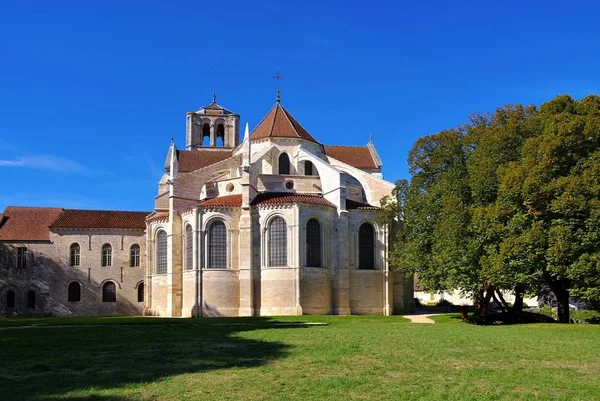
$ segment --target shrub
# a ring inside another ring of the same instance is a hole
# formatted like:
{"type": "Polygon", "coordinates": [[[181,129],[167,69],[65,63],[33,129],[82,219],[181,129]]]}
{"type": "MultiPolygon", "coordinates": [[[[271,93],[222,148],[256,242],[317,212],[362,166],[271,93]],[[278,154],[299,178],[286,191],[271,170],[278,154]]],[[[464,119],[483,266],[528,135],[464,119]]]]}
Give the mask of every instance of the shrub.
{"type": "Polygon", "coordinates": [[[590,310],[572,310],[570,313],[570,319],[572,323],[578,324],[582,324],[595,323],[600,317],[600,313],[596,311],[590,310]]]}
{"type": "Polygon", "coordinates": [[[436,306],[453,306],[453,304],[449,301],[445,299],[440,299],[436,304],[436,306]]]}
{"type": "Polygon", "coordinates": [[[414,301],[414,303],[416,307],[420,307],[423,306],[419,299],[420,298],[416,298],[415,296],[414,301]]]}
{"type": "Polygon", "coordinates": [[[426,306],[432,307],[430,306],[435,306],[437,305],[436,301],[429,301],[424,304],[426,306]]]}

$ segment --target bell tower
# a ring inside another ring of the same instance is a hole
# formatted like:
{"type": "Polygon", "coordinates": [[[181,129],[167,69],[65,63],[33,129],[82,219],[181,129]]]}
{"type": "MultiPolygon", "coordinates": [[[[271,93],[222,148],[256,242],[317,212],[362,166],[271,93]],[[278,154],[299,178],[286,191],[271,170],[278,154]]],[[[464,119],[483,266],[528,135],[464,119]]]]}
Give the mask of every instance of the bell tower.
{"type": "Polygon", "coordinates": [[[194,112],[188,112],[186,118],[186,150],[195,150],[203,148],[222,148],[231,149],[239,144],[239,124],[240,116],[224,108],[216,103],[216,94],[213,94],[213,101],[210,105],[205,106],[194,112]]]}

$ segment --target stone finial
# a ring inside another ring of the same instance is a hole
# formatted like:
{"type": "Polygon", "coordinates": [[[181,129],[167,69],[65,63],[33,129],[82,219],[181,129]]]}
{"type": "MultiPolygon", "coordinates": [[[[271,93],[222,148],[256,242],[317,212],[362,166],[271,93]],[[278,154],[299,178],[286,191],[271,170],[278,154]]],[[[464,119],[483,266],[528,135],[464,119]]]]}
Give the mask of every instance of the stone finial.
{"type": "Polygon", "coordinates": [[[217,103],[216,102],[216,92],[213,92],[213,104],[217,103]]]}
{"type": "Polygon", "coordinates": [[[250,124],[246,123],[244,137],[244,142],[247,139],[249,139],[249,125],[250,124]]]}

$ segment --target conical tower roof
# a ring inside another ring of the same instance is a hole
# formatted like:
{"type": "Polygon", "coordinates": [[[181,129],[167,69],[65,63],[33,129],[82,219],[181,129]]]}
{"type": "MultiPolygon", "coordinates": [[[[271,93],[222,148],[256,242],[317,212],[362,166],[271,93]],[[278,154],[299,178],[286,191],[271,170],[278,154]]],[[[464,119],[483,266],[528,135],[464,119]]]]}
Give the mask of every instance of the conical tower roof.
{"type": "Polygon", "coordinates": [[[315,143],[319,143],[307,132],[281,104],[278,101],[274,106],[253,131],[250,137],[253,141],[255,139],[274,138],[301,138],[315,143]]]}

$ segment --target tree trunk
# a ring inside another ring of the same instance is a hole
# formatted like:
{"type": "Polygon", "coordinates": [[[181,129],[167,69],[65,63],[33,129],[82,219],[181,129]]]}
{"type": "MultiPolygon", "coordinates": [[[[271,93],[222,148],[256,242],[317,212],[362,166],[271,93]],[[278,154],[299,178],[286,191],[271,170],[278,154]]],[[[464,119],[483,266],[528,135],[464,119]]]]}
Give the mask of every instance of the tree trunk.
{"type": "Polygon", "coordinates": [[[512,311],[515,313],[519,313],[523,311],[524,302],[523,297],[524,293],[524,289],[523,286],[516,286],[515,289],[515,301],[513,305],[512,311]]]}
{"type": "Polygon", "coordinates": [[[500,301],[503,307],[503,311],[505,312],[509,312],[510,310],[510,308],[508,304],[505,300],[500,290],[498,288],[496,291],[498,298],[500,301]]]}
{"type": "Polygon", "coordinates": [[[558,319],[560,323],[570,323],[570,318],[569,293],[566,288],[562,287],[555,293],[557,299],[558,309],[558,319]]]}

